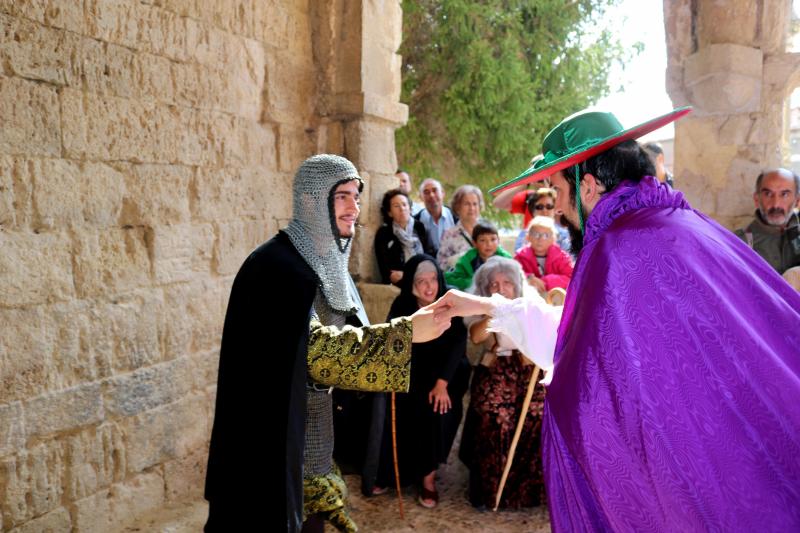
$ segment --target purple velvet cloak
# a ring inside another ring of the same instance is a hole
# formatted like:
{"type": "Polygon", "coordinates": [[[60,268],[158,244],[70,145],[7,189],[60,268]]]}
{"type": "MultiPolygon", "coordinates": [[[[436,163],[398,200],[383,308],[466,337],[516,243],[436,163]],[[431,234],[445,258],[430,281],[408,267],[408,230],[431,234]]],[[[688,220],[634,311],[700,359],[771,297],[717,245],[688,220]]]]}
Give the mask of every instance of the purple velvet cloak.
{"type": "Polygon", "coordinates": [[[587,222],[584,250],[580,254],[568,292],[555,353],[555,376],[547,392],[543,437],[543,454],[553,531],[800,531],[800,296],[768,264],[731,233],[689,206],[681,194],[647,176],[640,184],[623,183],[597,203],[587,222]]]}

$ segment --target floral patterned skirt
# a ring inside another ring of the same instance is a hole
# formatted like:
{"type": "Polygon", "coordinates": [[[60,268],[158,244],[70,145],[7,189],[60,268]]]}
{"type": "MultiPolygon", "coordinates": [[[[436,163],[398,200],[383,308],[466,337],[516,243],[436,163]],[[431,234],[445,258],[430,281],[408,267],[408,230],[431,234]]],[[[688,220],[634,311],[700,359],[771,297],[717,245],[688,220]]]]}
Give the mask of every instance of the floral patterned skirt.
{"type": "MultiPolygon", "coordinates": [[[[493,508],[497,491],[527,389],[533,370],[533,365],[523,366],[521,356],[515,355],[498,357],[491,367],[479,365],[474,369],[469,407],[467,412],[459,454],[460,458],[470,470],[469,497],[473,506],[493,508]]],[[[501,508],[520,508],[537,506],[545,502],[544,481],[541,459],[541,425],[544,400],[544,388],[537,383],[500,503],[501,508]]]]}

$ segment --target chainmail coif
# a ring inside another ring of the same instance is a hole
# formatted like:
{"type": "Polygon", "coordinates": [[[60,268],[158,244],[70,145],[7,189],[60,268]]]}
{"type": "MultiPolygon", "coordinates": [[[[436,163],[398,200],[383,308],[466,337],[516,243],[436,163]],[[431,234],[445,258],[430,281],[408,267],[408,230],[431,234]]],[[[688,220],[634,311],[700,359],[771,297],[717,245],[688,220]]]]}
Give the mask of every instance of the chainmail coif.
{"type": "Polygon", "coordinates": [[[341,156],[326,154],[311,156],[303,162],[295,175],[293,189],[293,217],[285,230],[292,243],[319,278],[320,286],[329,306],[336,311],[347,314],[353,314],[360,308],[348,290],[349,278],[348,266],[351,237],[343,237],[338,233],[333,211],[333,191],[340,183],[358,179],[360,187],[363,183],[353,163],[341,156]]]}

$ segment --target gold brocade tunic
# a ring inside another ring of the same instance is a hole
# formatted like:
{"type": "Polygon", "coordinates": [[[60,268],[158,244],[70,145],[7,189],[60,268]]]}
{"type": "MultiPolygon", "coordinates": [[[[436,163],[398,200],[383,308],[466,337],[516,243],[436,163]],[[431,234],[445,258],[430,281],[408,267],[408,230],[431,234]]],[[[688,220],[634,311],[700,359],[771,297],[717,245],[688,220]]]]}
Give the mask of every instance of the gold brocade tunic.
{"type": "Polygon", "coordinates": [[[340,328],[322,326],[318,321],[312,320],[308,351],[308,371],[309,379],[326,386],[371,392],[407,392],[410,384],[410,370],[412,335],[411,319],[405,317],[394,319],[389,323],[362,328],[347,326],[340,328]]]}
{"type": "MultiPolygon", "coordinates": [[[[412,335],[411,319],[404,317],[392,320],[389,324],[375,325],[363,328],[324,326],[316,319],[311,320],[308,350],[308,376],[310,381],[326,386],[371,392],[407,392],[410,384],[410,370],[412,335]]],[[[315,473],[306,472],[304,476],[304,516],[322,513],[339,531],[354,532],[357,528],[345,509],[346,487],[335,464],[329,469],[315,473]]],[[[308,431],[307,425],[306,445],[314,446],[308,431]]],[[[315,422],[308,418],[307,423],[325,423],[322,418],[315,422]]],[[[308,391],[314,395],[327,395],[323,392],[308,391]]],[[[323,401],[322,408],[331,409],[323,401]]]]}

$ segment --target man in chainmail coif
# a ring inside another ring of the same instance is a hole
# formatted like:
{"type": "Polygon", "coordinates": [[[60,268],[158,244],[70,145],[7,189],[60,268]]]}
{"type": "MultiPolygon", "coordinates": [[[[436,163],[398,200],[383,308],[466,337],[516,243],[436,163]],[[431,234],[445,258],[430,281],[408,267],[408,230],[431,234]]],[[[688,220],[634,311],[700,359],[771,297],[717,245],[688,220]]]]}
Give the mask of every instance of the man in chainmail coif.
{"type": "Polygon", "coordinates": [[[323,154],[304,160],[293,180],[293,216],[287,228],[249,254],[234,280],[223,330],[214,424],[211,438],[205,493],[210,509],[205,531],[272,530],[300,531],[302,523],[304,486],[312,504],[321,493],[320,505],[312,508],[342,529],[354,527],[328,490],[337,490],[336,472],[330,456],[332,441],[329,387],[377,391],[407,391],[409,382],[411,342],[425,342],[439,336],[450,324],[436,321],[427,309],[389,323],[370,327],[347,267],[363,181],[350,161],[340,156],[323,154]],[[270,434],[269,446],[255,435],[270,434]],[[321,504],[334,501],[329,508],[321,504]]]}

